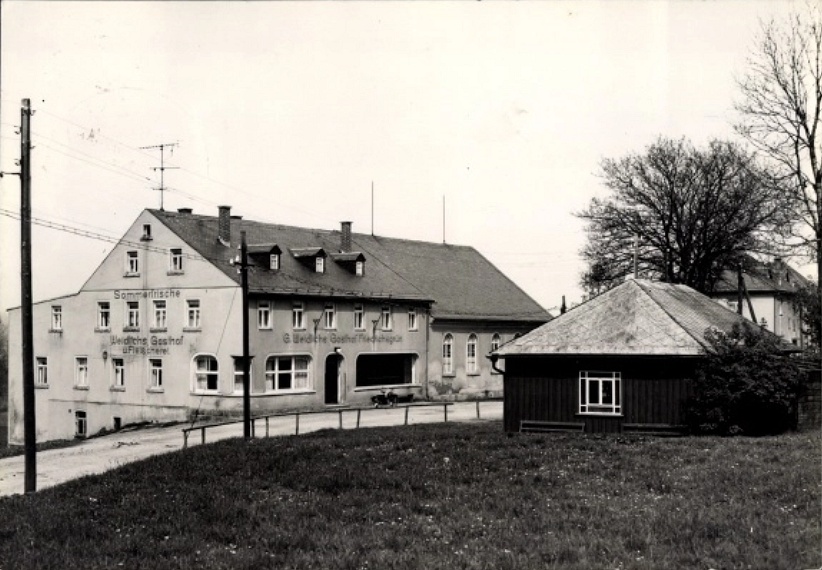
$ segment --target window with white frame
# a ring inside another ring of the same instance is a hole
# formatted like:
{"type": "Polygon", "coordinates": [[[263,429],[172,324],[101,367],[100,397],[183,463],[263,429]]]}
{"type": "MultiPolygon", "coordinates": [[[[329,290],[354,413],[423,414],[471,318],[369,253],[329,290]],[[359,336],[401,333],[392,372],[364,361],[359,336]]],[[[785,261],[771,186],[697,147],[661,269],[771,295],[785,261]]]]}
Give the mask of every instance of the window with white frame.
{"type": "Polygon", "coordinates": [[[579,388],[579,414],[621,415],[621,372],[580,371],[579,388]]]}
{"type": "Polygon", "coordinates": [[[412,307],[408,311],[408,331],[414,331],[418,330],[417,313],[416,309],[412,307]]]}
{"type": "Polygon", "coordinates": [[[37,357],[35,363],[36,361],[36,375],[35,379],[36,385],[41,386],[48,386],[48,368],[47,357],[37,357]]]}
{"type": "Polygon", "coordinates": [[[195,391],[202,392],[217,392],[219,383],[219,371],[217,358],[211,355],[197,355],[194,360],[194,385],[195,391]]]}
{"type": "Polygon", "coordinates": [[[325,262],[324,264],[325,259],[321,256],[317,256],[315,259],[315,272],[318,273],[324,273],[324,272],[325,262]]]}
{"type": "Polygon", "coordinates": [[[266,391],[272,392],[310,389],[309,356],[271,356],[266,359],[265,376],[266,391]]]}
{"type": "Polygon", "coordinates": [[[140,325],[139,318],[140,313],[139,306],[139,301],[126,301],[126,314],[125,327],[129,329],[138,329],[140,325]]]}
{"type": "Polygon", "coordinates": [[[166,300],[153,300],[153,328],[160,329],[167,329],[167,315],[166,300]]]}
{"type": "Polygon", "coordinates": [[[169,253],[169,271],[176,273],[183,273],[183,252],[181,248],[170,248],[169,253]]]}
{"type": "Polygon", "coordinates": [[[304,304],[301,302],[294,302],[292,308],[292,325],[295,330],[301,330],[305,329],[304,314],[304,304]]]}
{"type": "Polygon", "coordinates": [[[186,303],[186,328],[193,329],[199,329],[201,325],[200,302],[198,299],[189,299],[186,303]]]}
{"type": "Polygon", "coordinates": [[[125,373],[124,358],[112,358],[113,376],[113,386],[116,388],[125,388],[125,373]]]}
{"type": "Polygon", "coordinates": [[[142,229],[143,227],[143,233],[141,237],[141,240],[151,240],[152,238],[152,229],[150,224],[146,223],[147,224],[143,224],[142,229]]]}
{"type": "Polygon", "coordinates": [[[269,260],[270,266],[270,270],[279,270],[280,266],[280,255],[278,254],[270,254],[269,260]]]}
{"type": "Polygon", "coordinates": [[[150,389],[159,390],[163,388],[163,363],[161,359],[149,359],[149,383],[150,389]]]}
{"type": "Polygon", "coordinates": [[[336,306],[332,303],[326,303],[324,308],[323,317],[323,325],[326,330],[332,330],[336,329],[336,306]]]}
{"type": "Polygon", "coordinates": [[[89,379],[88,372],[88,357],[75,357],[75,387],[80,388],[88,388],[88,383],[89,379]]]}
{"type": "Polygon", "coordinates": [[[51,305],[51,330],[56,331],[61,331],[63,327],[62,318],[62,307],[59,305],[51,305]]]}
{"type": "Polygon", "coordinates": [[[257,304],[257,323],[258,329],[272,329],[271,306],[271,302],[260,300],[257,304]]]}
{"type": "Polygon", "coordinates": [[[364,262],[360,260],[357,260],[355,264],[355,275],[358,276],[362,276],[364,273],[364,262]]]}
{"type": "Polygon", "coordinates": [[[453,358],[453,337],[450,333],[446,333],[443,338],[442,353],[442,373],[445,375],[450,375],[454,373],[453,358]]]}
{"type": "Polygon", "coordinates": [[[101,301],[97,303],[97,328],[100,330],[110,330],[111,326],[111,313],[110,302],[106,301],[101,301]]]}
{"type": "Polygon", "coordinates": [[[364,308],[362,304],[354,304],[354,315],[353,321],[355,330],[365,330],[365,315],[364,308]]]}
{"type": "Polygon", "coordinates": [[[138,251],[134,250],[126,251],[126,266],[125,270],[127,275],[139,275],[139,258],[138,251]]]}
{"type": "Polygon", "coordinates": [[[383,331],[388,331],[392,329],[392,311],[390,306],[383,306],[381,311],[380,326],[383,331]]]}
{"type": "MultiPolygon", "coordinates": [[[[244,393],[244,385],[243,378],[244,374],[243,365],[243,357],[233,357],[234,380],[233,389],[234,393],[244,393]]],[[[249,365],[249,390],[251,390],[252,383],[251,382],[251,368],[249,365]]]]}
{"type": "Polygon", "coordinates": [[[478,370],[477,353],[478,339],[476,334],[472,333],[468,336],[466,347],[466,374],[477,374],[478,370]]]}
{"type": "Polygon", "coordinates": [[[498,333],[494,333],[491,338],[491,352],[495,352],[496,351],[500,348],[501,344],[501,338],[499,334],[498,333]]]}

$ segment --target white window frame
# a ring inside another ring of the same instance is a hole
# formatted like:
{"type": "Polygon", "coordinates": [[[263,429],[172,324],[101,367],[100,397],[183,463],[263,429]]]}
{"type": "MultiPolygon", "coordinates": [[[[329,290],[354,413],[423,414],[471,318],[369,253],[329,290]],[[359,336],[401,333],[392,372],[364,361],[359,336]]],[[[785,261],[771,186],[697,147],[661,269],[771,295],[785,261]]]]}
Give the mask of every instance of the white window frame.
{"type": "Polygon", "coordinates": [[[158,300],[156,299],[152,301],[153,307],[153,328],[166,330],[167,326],[167,301],[163,299],[158,300]]]}
{"type": "Polygon", "coordinates": [[[354,330],[365,330],[365,312],[363,304],[354,304],[354,314],[353,318],[354,330]]]}
{"type": "Polygon", "coordinates": [[[63,327],[62,310],[62,305],[51,305],[51,330],[56,331],[62,331],[63,327]]]}
{"type": "Polygon", "coordinates": [[[146,223],[142,225],[143,233],[141,239],[144,240],[151,240],[152,238],[152,231],[151,224],[146,223]]]}
{"type": "Polygon", "coordinates": [[[318,273],[324,273],[325,267],[325,258],[321,256],[317,256],[315,259],[315,272],[318,273]]]}
{"type": "Polygon", "coordinates": [[[35,382],[37,386],[48,387],[48,357],[35,357],[35,363],[36,367],[35,382]]]}
{"type": "Polygon", "coordinates": [[[418,331],[418,316],[416,308],[411,307],[408,311],[408,331],[418,331]]]}
{"type": "Polygon", "coordinates": [[[579,392],[579,414],[589,415],[622,416],[622,385],[620,372],[608,371],[580,371],[578,388],[579,392]],[[591,397],[592,392],[596,394],[594,402],[591,397]]]}
{"type": "Polygon", "coordinates": [[[280,269],[280,254],[270,254],[269,261],[269,269],[275,271],[280,269]]]}
{"type": "Polygon", "coordinates": [[[326,303],[324,307],[323,314],[323,325],[325,330],[336,330],[337,324],[336,311],[336,307],[334,303],[326,303]]]}
{"type": "Polygon", "coordinates": [[[454,375],[453,347],[454,343],[454,338],[451,333],[447,333],[443,336],[442,349],[442,375],[454,375]]]}
{"type": "Polygon", "coordinates": [[[478,346],[478,336],[474,333],[470,333],[466,342],[466,363],[465,361],[466,374],[471,375],[479,374],[478,359],[477,360],[478,346]]]}
{"type": "Polygon", "coordinates": [[[111,303],[108,301],[97,301],[97,329],[100,330],[107,331],[111,329],[111,303]]]}
{"type": "Polygon", "coordinates": [[[265,300],[260,300],[257,304],[257,323],[258,329],[265,330],[269,330],[273,328],[272,321],[272,305],[271,301],[265,300]]]}
{"type": "Polygon", "coordinates": [[[125,389],[125,362],[124,358],[118,357],[112,357],[112,371],[113,375],[112,386],[118,389],[125,389]]]}
{"type": "Polygon", "coordinates": [[[77,356],[75,359],[75,380],[74,384],[76,388],[87,389],[89,384],[88,356],[77,356]]]}
{"type": "Polygon", "coordinates": [[[201,304],[199,299],[187,299],[186,302],[186,315],[185,313],[186,323],[185,328],[190,329],[200,329],[201,325],[201,304]]]}
{"type": "Polygon", "coordinates": [[[159,358],[149,358],[149,389],[155,391],[159,391],[164,389],[163,382],[163,360],[159,358]]]}
{"type": "Polygon", "coordinates": [[[127,301],[125,306],[126,310],[125,329],[135,330],[140,328],[140,301],[127,301]]]}
{"type": "Polygon", "coordinates": [[[380,321],[380,326],[382,331],[388,331],[392,330],[392,311],[391,306],[383,306],[381,310],[380,321]]]}
{"type": "Polygon", "coordinates": [[[128,250],[126,253],[126,262],[125,273],[130,276],[139,275],[139,252],[136,250],[128,250]]]}
{"type": "Polygon", "coordinates": [[[364,261],[359,260],[355,262],[355,275],[358,276],[363,276],[364,274],[364,261]]]}
{"type": "Polygon", "coordinates": [[[182,248],[169,248],[169,271],[173,273],[184,273],[183,252],[182,248]]]}
{"type": "Polygon", "coordinates": [[[292,328],[295,330],[305,330],[305,310],[304,303],[299,301],[295,301],[292,306],[292,328]]]}
{"type": "Polygon", "coordinates": [[[219,374],[219,362],[215,355],[207,353],[201,353],[195,355],[192,360],[192,391],[196,393],[215,394],[219,392],[220,381],[219,374]],[[199,359],[208,359],[208,362],[214,362],[217,367],[213,370],[200,367],[199,359]],[[209,388],[208,383],[209,377],[214,377],[217,385],[213,388],[209,388]],[[201,388],[201,375],[204,382],[201,388]]]}
{"type": "Polygon", "coordinates": [[[303,392],[312,390],[311,368],[312,362],[311,356],[306,354],[286,355],[275,355],[267,356],[265,363],[265,389],[267,393],[280,393],[303,392]],[[280,388],[280,377],[290,376],[290,386],[286,388],[280,388]],[[281,368],[282,363],[289,361],[289,369],[281,368]]]}

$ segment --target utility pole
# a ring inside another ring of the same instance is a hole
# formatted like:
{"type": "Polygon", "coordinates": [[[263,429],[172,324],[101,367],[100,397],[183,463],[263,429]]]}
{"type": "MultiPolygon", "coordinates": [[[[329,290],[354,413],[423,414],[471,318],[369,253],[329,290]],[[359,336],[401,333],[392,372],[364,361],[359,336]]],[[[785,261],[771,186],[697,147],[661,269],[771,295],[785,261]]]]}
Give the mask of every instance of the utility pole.
{"type": "Polygon", "coordinates": [[[30,121],[31,115],[30,98],[22,99],[21,114],[21,236],[21,280],[22,352],[24,432],[25,478],[24,488],[26,493],[36,492],[36,439],[34,371],[33,329],[32,276],[31,249],[31,214],[30,121]]]}
{"type": "Polygon", "coordinates": [[[164,211],[163,193],[166,189],[164,185],[164,170],[169,169],[177,169],[180,167],[166,167],[164,164],[164,149],[167,147],[172,148],[171,152],[173,155],[173,147],[178,146],[178,143],[166,143],[162,144],[140,147],[142,149],[151,149],[160,148],[160,161],[161,163],[159,167],[151,167],[155,171],[160,170],[160,186],[156,189],[160,191],[160,210],[164,211]]]}

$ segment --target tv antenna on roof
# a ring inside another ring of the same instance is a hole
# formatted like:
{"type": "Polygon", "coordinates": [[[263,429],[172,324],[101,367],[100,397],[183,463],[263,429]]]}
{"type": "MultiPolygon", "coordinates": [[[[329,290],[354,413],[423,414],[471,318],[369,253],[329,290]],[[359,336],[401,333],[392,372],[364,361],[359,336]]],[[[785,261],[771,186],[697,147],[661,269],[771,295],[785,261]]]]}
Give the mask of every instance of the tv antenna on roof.
{"type": "Polygon", "coordinates": [[[165,143],[161,144],[140,147],[140,149],[153,149],[160,148],[160,166],[151,168],[155,171],[160,170],[160,186],[155,189],[160,191],[160,210],[164,211],[163,193],[166,189],[164,185],[164,170],[169,169],[177,169],[180,167],[169,167],[164,165],[164,156],[165,148],[170,148],[170,154],[173,154],[173,147],[179,146],[179,143],[165,143]]]}

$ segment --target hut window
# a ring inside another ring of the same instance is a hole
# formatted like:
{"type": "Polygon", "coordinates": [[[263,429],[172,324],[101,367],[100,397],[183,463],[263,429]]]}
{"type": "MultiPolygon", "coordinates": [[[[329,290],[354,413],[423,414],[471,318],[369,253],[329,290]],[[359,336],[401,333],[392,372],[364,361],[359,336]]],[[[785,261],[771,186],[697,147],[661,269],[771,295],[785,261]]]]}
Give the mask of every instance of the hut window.
{"type": "Polygon", "coordinates": [[[621,372],[605,372],[581,371],[579,386],[579,414],[621,415],[621,372]]]}

